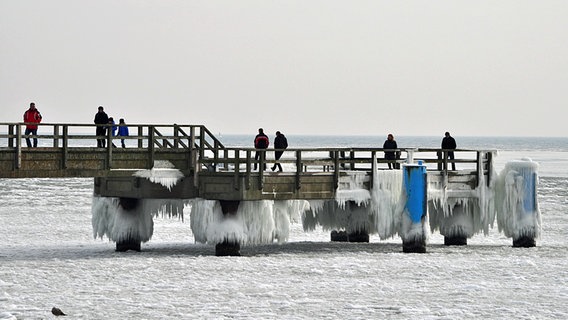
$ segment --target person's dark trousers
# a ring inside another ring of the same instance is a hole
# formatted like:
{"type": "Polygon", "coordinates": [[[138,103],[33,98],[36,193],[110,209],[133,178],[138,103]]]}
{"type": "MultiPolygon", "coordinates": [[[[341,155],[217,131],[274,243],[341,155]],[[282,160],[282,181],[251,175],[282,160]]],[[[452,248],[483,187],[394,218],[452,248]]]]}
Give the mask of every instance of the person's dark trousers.
{"type": "MultiPolygon", "coordinates": [[[[37,129],[29,129],[27,127],[24,134],[27,135],[37,135],[37,129]]],[[[32,147],[32,144],[30,138],[27,137],[26,140],[27,147],[32,147]]],[[[38,138],[33,138],[33,146],[34,148],[37,147],[38,140],[36,139],[38,138]]]]}
{"type": "Polygon", "coordinates": [[[280,172],[282,172],[283,171],[281,165],[278,161],[281,157],[283,153],[283,151],[276,151],[275,154],[275,163],[271,169],[273,172],[277,166],[280,172]]]}
{"type": "MultiPolygon", "coordinates": [[[[258,151],[255,153],[255,157],[254,170],[256,170],[258,166],[258,164],[257,162],[259,161],[261,154],[261,153],[265,154],[265,151],[258,151]]],[[[266,170],[266,161],[264,164],[264,170],[266,170]]],[[[264,159],[266,160],[265,156],[264,159]]]]}
{"type": "Polygon", "coordinates": [[[98,138],[97,139],[97,147],[101,147],[104,148],[105,146],[105,139],[103,138],[101,139],[100,137],[105,137],[106,131],[105,127],[104,127],[101,126],[96,128],[96,134],[98,138]]]}
{"type": "Polygon", "coordinates": [[[454,157],[454,152],[450,152],[452,151],[448,152],[448,160],[452,160],[451,164],[452,166],[452,170],[454,171],[456,170],[455,163],[454,161],[453,163],[454,157]]]}

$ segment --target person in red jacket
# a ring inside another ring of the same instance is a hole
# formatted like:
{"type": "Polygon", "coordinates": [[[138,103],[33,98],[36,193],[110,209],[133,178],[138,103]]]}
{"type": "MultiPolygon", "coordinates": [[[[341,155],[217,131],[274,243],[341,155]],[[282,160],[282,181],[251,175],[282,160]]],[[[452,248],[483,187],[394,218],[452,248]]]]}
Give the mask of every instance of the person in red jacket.
{"type": "MultiPolygon", "coordinates": [[[[259,132],[256,136],[254,140],[254,145],[256,149],[267,149],[269,145],[269,140],[268,136],[264,133],[262,128],[259,128],[258,131],[259,132]]],[[[258,169],[257,168],[257,162],[260,158],[262,152],[264,160],[266,160],[265,153],[266,155],[266,151],[258,151],[255,153],[255,157],[254,170],[258,169]]],[[[266,170],[266,163],[264,163],[264,170],[266,170]]]]}
{"type": "MultiPolygon", "coordinates": [[[[42,118],[41,114],[36,108],[34,102],[31,102],[28,110],[23,114],[23,119],[26,125],[25,135],[37,135],[37,131],[38,127],[37,124],[41,122],[42,118]]],[[[32,147],[32,145],[29,137],[26,137],[26,141],[27,147],[32,147]]],[[[37,138],[33,138],[33,148],[37,147],[37,138]]]]}

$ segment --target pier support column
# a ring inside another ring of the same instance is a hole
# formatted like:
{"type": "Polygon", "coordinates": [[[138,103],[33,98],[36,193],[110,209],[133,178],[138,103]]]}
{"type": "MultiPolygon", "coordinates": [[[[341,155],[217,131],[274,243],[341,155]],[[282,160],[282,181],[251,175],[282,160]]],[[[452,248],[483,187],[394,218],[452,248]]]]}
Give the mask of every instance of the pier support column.
{"type": "Polygon", "coordinates": [[[346,231],[339,231],[333,230],[331,233],[331,241],[334,242],[347,242],[348,240],[348,236],[346,231]]]}
{"type": "Polygon", "coordinates": [[[461,236],[445,236],[444,239],[444,245],[449,246],[453,246],[451,245],[458,246],[463,246],[467,245],[467,237],[461,236]]]}
{"type": "Polygon", "coordinates": [[[467,245],[467,239],[473,232],[473,220],[472,216],[468,215],[463,205],[457,203],[453,208],[451,215],[443,219],[441,227],[441,234],[444,235],[444,245],[450,246],[451,245],[460,246],[467,245]]]}
{"type": "Polygon", "coordinates": [[[418,164],[409,164],[403,165],[403,186],[406,192],[406,204],[402,219],[403,220],[401,233],[403,242],[403,252],[408,253],[426,253],[426,238],[427,232],[425,224],[427,209],[427,179],[426,166],[422,164],[422,161],[418,161],[418,164]]]}
{"type": "Polygon", "coordinates": [[[538,235],[540,230],[540,224],[537,222],[539,213],[537,203],[537,199],[536,184],[538,179],[536,171],[537,167],[532,161],[526,161],[524,162],[520,162],[517,179],[522,180],[518,177],[522,177],[523,184],[522,195],[522,201],[519,220],[528,223],[519,223],[519,225],[525,225],[525,230],[519,230],[513,238],[513,247],[535,247],[536,243],[535,239],[538,235]]]}
{"type": "Polygon", "coordinates": [[[349,233],[347,237],[349,242],[362,243],[368,243],[369,241],[369,235],[367,231],[363,230],[364,231],[358,231],[350,233],[349,233]]]}
{"type": "MultiPolygon", "coordinates": [[[[216,256],[240,256],[240,243],[232,240],[224,239],[226,240],[221,243],[216,244],[215,248],[216,256]]],[[[237,213],[240,201],[236,200],[219,200],[222,210],[223,214],[226,218],[229,216],[238,214],[237,213]]]]}
{"type": "MultiPolygon", "coordinates": [[[[141,250],[141,239],[135,237],[135,235],[131,235],[129,238],[121,240],[116,242],[116,250],[114,251],[121,252],[125,252],[129,250],[140,252],[141,250]]],[[[139,199],[133,198],[119,198],[119,204],[124,211],[134,213],[139,203],[139,199]]]]}

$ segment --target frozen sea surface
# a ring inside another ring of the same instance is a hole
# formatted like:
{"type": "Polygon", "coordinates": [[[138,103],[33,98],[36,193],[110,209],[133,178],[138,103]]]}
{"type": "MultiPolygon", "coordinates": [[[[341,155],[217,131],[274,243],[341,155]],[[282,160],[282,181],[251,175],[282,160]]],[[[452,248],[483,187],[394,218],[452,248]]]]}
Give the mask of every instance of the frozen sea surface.
{"type": "Polygon", "coordinates": [[[289,243],[241,248],[242,257],[215,257],[213,246],[194,243],[187,214],[185,221],[159,217],[155,219],[153,239],[142,245],[142,252],[115,253],[115,244],[105,239],[94,239],[91,225],[92,179],[42,179],[0,180],[0,319],[55,319],[50,310],[54,305],[67,313],[70,319],[411,319],[568,319],[568,234],[568,179],[551,177],[540,179],[539,198],[543,221],[542,237],[535,248],[513,248],[511,239],[506,238],[494,227],[488,236],[476,235],[463,247],[447,247],[438,233],[432,233],[427,254],[403,254],[400,237],[382,241],[372,235],[370,243],[331,243],[329,232],[321,229],[306,234],[298,223],[292,226],[289,243]]]}

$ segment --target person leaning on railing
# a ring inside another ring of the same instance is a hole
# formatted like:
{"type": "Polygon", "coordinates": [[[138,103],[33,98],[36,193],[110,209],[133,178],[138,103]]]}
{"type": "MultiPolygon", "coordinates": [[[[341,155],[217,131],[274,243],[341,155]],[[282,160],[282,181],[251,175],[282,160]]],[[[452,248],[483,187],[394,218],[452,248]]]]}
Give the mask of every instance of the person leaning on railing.
{"type": "MultiPolygon", "coordinates": [[[[118,136],[125,137],[129,136],[129,130],[125,123],[125,121],[122,117],[120,120],[119,118],[118,136]]],[[[121,142],[122,148],[125,148],[125,139],[123,138],[121,138],[121,142]]]]}
{"type": "MultiPolygon", "coordinates": [[[[451,136],[449,132],[445,132],[445,136],[442,141],[441,146],[442,149],[453,150],[457,149],[457,145],[455,139],[451,136]]],[[[452,170],[456,170],[454,159],[454,152],[452,151],[448,151],[448,160],[451,160],[452,170]]]]}
{"type": "Polygon", "coordinates": [[[101,147],[104,148],[105,144],[106,126],[102,126],[104,125],[108,125],[108,121],[109,121],[108,115],[104,112],[104,108],[101,106],[98,107],[98,111],[96,114],[94,119],[94,123],[100,125],[96,127],[97,143],[97,147],[101,147]]]}
{"type": "MultiPolygon", "coordinates": [[[[41,122],[42,118],[41,114],[36,108],[34,102],[31,102],[28,110],[24,113],[23,118],[24,122],[28,125],[26,125],[25,135],[33,135],[37,136],[37,132],[38,128],[37,124],[41,122]]],[[[32,145],[29,137],[26,137],[26,141],[27,147],[32,147],[32,145]]],[[[33,138],[33,148],[37,147],[38,142],[37,138],[33,138]]]]}

